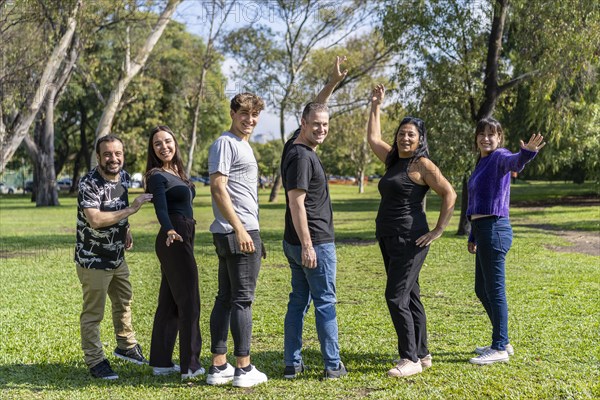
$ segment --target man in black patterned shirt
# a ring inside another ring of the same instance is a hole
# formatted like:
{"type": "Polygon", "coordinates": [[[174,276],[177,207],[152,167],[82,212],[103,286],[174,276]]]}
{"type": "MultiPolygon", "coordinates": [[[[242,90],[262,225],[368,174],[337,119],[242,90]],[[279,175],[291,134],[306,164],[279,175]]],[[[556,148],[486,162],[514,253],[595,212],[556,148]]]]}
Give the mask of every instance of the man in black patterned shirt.
{"type": "Polygon", "coordinates": [[[142,194],[129,205],[128,198],[129,175],[122,168],[124,159],[123,144],[119,138],[110,134],[97,140],[96,147],[98,166],[87,174],[79,183],[77,226],[77,239],[75,251],[76,270],[82,287],[83,297],[83,305],[80,317],[81,343],[87,365],[93,378],[118,379],[104,355],[100,338],[100,323],[102,322],[107,294],[111,298],[113,322],[117,344],[114,355],[125,360],[138,364],[147,363],[136,340],[131,321],[131,309],[132,291],[129,279],[129,270],[124,258],[124,251],[130,249],[133,243],[127,218],[138,211],[143,204],[151,200],[152,194],[142,194]]]}

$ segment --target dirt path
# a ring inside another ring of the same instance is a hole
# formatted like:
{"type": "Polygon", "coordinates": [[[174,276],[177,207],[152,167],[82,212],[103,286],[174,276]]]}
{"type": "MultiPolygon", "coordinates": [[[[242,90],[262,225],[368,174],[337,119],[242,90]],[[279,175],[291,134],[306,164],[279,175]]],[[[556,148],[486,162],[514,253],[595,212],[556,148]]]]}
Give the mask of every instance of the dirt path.
{"type": "Polygon", "coordinates": [[[595,256],[600,256],[600,232],[578,231],[558,230],[554,227],[546,225],[526,225],[529,226],[547,230],[552,234],[559,236],[572,244],[573,245],[567,246],[545,245],[546,248],[557,252],[578,253],[587,254],[595,256]]]}
{"type": "MultiPolygon", "coordinates": [[[[578,253],[600,256],[600,232],[586,231],[564,230],[548,224],[530,224],[526,223],[520,225],[544,230],[552,234],[559,236],[572,244],[567,246],[545,245],[548,249],[559,252],[578,253]]],[[[538,202],[519,202],[511,203],[511,205],[527,208],[533,211],[540,211],[552,206],[559,205],[563,206],[567,205],[600,207],[600,198],[597,196],[573,197],[566,197],[558,199],[551,199],[538,202]]]]}

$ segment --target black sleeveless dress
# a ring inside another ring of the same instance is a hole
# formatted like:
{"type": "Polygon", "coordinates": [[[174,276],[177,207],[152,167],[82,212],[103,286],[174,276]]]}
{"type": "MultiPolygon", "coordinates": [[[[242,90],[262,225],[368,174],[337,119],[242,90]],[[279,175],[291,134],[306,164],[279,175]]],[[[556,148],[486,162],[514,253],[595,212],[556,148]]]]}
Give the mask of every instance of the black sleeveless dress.
{"type": "Polygon", "coordinates": [[[402,236],[408,239],[415,240],[429,231],[428,225],[422,203],[425,195],[429,189],[429,186],[415,183],[408,175],[408,167],[413,158],[400,158],[385,174],[380,181],[378,187],[381,197],[380,205],[376,219],[376,238],[388,236],[402,236]]]}

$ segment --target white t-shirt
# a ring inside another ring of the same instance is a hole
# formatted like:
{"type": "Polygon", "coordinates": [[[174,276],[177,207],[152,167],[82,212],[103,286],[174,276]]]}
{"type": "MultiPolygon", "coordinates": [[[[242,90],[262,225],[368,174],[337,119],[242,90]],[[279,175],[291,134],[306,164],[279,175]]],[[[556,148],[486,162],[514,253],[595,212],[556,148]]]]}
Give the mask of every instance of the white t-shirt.
{"type": "MultiPolygon", "coordinates": [[[[258,213],[258,166],[252,149],[248,142],[241,139],[227,130],[210,146],[208,158],[209,174],[220,173],[228,177],[227,190],[231,198],[234,210],[247,231],[259,230],[258,213]]],[[[221,213],[213,198],[212,207],[215,219],[209,228],[212,233],[232,233],[233,228],[221,213]]]]}

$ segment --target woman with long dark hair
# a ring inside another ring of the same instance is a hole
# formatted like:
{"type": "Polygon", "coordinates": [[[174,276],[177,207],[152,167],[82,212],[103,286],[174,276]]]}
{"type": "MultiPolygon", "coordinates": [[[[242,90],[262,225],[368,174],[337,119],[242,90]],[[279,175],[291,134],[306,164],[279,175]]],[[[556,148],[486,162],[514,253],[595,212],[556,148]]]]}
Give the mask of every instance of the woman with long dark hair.
{"type": "Polygon", "coordinates": [[[478,347],[474,350],[479,356],[470,359],[471,363],[482,365],[509,361],[509,355],[514,354],[514,349],[509,342],[508,331],[508,310],[505,285],[505,257],[512,244],[512,229],[509,219],[510,183],[511,171],[521,172],[527,162],[531,161],[545,144],[541,135],[534,133],[526,145],[521,139],[521,151],[514,154],[502,147],[504,140],[503,130],[499,122],[492,118],[485,118],[478,122],[475,132],[475,146],[478,152],[477,164],[468,182],[468,205],[466,213],[471,222],[471,231],[468,241],[468,251],[476,255],[475,292],[484,307],[493,327],[491,345],[478,347]]]}
{"type": "Polygon", "coordinates": [[[382,84],[373,89],[371,99],[372,103],[367,132],[368,143],[375,154],[386,165],[386,172],[378,184],[381,200],[376,220],[376,234],[382,254],[387,276],[385,298],[398,338],[399,363],[387,372],[389,376],[402,377],[414,375],[431,366],[432,358],[427,347],[426,314],[420,299],[419,274],[431,243],[441,236],[452,215],[456,196],[453,188],[437,167],[429,158],[425,124],[419,118],[407,117],[401,121],[391,145],[382,140],[380,125],[380,107],[383,102],[385,90],[382,84]],[[430,187],[443,199],[435,229],[429,230],[422,201],[430,187]]]}
{"type": "Polygon", "coordinates": [[[193,217],[193,199],[195,195],[194,185],[185,174],[178,144],[174,134],[169,127],[162,125],[155,128],[151,131],[148,144],[148,156],[145,176],[146,191],[153,194],[153,201],[157,217],[161,226],[155,241],[155,250],[161,265],[162,277],[153,328],[150,355],[150,363],[156,376],[180,372],[182,379],[189,379],[204,374],[199,359],[202,342],[199,326],[200,304],[198,270],[194,255],[195,221],[193,217]],[[172,363],[173,351],[178,332],[180,347],[180,368],[172,363]]]}

